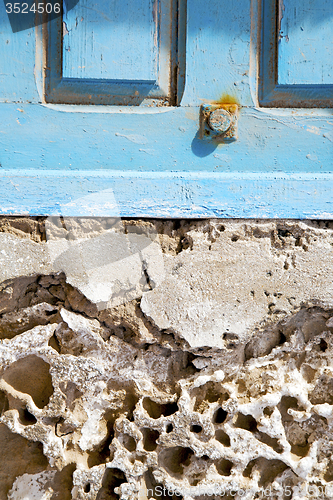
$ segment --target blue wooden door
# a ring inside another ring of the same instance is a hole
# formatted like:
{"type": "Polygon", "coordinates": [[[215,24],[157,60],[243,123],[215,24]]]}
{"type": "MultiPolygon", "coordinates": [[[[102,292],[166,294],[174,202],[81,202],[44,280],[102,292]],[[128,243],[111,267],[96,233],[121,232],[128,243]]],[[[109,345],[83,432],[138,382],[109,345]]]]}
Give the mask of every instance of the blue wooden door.
{"type": "Polygon", "coordinates": [[[168,217],[296,217],[332,218],[332,202],[333,122],[332,115],[333,81],[333,4],[331,0],[190,0],[70,0],[10,3],[5,0],[0,5],[1,70],[0,75],[0,141],[1,213],[168,217]],[[37,10],[32,17],[24,17],[23,9],[37,10]]]}

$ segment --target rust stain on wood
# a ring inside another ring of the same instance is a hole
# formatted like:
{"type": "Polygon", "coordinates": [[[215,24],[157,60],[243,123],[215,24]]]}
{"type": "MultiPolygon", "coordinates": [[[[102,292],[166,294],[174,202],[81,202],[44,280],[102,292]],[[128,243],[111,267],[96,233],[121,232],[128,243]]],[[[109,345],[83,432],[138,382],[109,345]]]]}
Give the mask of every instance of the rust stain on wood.
{"type": "Polygon", "coordinates": [[[235,104],[239,106],[241,105],[235,95],[232,95],[227,93],[223,93],[220,98],[216,101],[212,102],[215,104],[224,105],[230,105],[235,104]]]}

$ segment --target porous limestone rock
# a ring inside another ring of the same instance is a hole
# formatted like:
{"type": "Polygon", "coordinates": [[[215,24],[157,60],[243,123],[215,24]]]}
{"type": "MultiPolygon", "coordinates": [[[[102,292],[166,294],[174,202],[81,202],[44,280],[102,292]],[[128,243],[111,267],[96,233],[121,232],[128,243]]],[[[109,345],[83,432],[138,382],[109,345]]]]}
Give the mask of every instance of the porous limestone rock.
{"type": "MultiPolygon", "coordinates": [[[[93,302],[70,282],[62,270],[40,266],[47,243],[42,219],[32,225],[14,220],[2,225],[5,230],[0,236],[1,246],[10,256],[9,238],[14,238],[13,248],[34,248],[32,264],[17,268],[7,257],[8,269],[2,271],[0,292],[0,500],[135,500],[160,499],[207,500],[211,498],[228,500],[333,498],[333,372],[332,229],[328,223],[260,221],[124,221],[124,226],[141,235],[151,227],[156,231],[163,254],[165,277],[152,283],[147,265],[144,275],[149,286],[127,302],[100,309],[98,295],[93,302]]],[[[77,239],[90,231],[96,236],[109,229],[105,221],[73,220],[77,239]]],[[[112,282],[112,276],[105,276],[103,283],[112,282]]]]}

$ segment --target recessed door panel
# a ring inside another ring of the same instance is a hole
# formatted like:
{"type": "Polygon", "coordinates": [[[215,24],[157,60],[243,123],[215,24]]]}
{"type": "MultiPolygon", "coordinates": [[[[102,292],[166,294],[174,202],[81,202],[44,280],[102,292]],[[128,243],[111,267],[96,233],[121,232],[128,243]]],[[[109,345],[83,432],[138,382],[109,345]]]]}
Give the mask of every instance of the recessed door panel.
{"type": "MultiPolygon", "coordinates": [[[[70,11],[64,11],[63,26],[63,77],[68,78],[80,78],[134,80],[158,80],[158,62],[160,47],[159,31],[160,0],[122,0],[99,1],[82,0],[70,11]]],[[[168,66],[168,59],[163,63],[168,66]]]]}
{"type": "Polygon", "coordinates": [[[333,84],[333,0],[284,0],[280,0],[278,43],[278,83],[284,85],[303,84],[333,84]]]}
{"type": "Polygon", "coordinates": [[[42,36],[46,50],[45,99],[48,103],[71,104],[152,105],[173,105],[177,99],[177,83],[179,70],[178,51],[178,35],[182,30],[179,21],[177,0],[117,0],[107,1],[81,0],[73,9],[66,11],[66,2],[62,1],[63,11],[61,16],[44,24],[42,36]]]}
{"type": "Polygon", "coordinates": [[[259,101],[261,106],[268,107],[327,108],[333,106],[333,88],[332,45],[333,9],[332,0],[261,0],[261,38],[259,80],[259,101]]]}

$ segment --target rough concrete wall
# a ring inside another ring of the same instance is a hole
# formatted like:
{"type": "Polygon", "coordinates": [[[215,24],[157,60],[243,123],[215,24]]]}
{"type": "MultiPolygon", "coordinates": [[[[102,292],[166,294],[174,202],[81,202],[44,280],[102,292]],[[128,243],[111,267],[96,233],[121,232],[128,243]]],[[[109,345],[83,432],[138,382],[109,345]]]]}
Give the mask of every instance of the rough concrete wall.
{"type": "Polygon", "coordinates": [[[181,498],[185,500],[278,498],[284,499],[333,498],[333,387],[332,366],[333,298],[332,281],[333,223],[285,221],[117,221],[109,219],[65,219],[2,218],[0,228],[0,500],[113,499],[181,498]]]}

